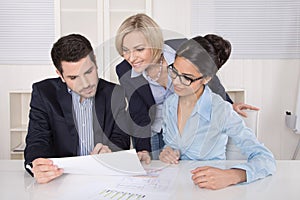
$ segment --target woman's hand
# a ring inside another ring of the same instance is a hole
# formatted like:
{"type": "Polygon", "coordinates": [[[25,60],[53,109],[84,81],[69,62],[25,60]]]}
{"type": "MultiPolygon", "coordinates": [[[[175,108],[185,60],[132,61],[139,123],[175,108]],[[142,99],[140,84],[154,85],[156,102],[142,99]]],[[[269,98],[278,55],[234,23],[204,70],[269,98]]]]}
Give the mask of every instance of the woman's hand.
{"type": "Polygon", "coordinates": [[[192,179],[195,185],[197,185],[201,188],[205,188],[215,190],[227,187],[227,186],[236,184],[241,182],[245,182],[246,180],[246,171],[241,169],[221,169],[209,166],[205,166],[203,167],[199,167],[191,171],[192,175],[192,179]]]}
{"type": "Polygon", "coordinates": [[[162,151],[159,156],[159,159],[163,162],[171,164],[178,164],[179,162],[180,154],[179,150],[175,150],[168,146],[166,147],[162,150],[162,151]]]}

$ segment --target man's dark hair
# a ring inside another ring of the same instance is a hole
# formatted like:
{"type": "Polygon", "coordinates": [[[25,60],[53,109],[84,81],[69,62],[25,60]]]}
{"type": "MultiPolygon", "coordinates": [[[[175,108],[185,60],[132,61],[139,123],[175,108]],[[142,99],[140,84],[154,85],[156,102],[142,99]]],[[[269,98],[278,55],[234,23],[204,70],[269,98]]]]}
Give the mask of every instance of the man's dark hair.
{"type": "Polygon", "coordinates": [[[64,36],[59,39],[53,46],[51,51],[51,55],[53,63],[57,69],[62,75],[63,71],[61,63],[62,61],[71,62],[77,62],[88,55],[89,55],[92,62],[96,63],[94,53],[91,44],[88,39],[83,36],[79,34],[69,34],[71,35],[64,36]]]}

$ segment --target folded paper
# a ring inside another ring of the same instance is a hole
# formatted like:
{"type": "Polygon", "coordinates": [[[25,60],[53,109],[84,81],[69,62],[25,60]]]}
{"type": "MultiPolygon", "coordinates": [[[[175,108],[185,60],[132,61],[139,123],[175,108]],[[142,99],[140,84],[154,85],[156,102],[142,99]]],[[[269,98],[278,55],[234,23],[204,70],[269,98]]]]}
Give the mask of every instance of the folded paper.
{"type": "Polygon", "coordinates": [[[54,164],[60,168],[64,168],[64,173],[78,174],[103,175],[115,176],[126,175],[146,175],[146,172],[141,164],[136,152],[134,148],[133,150],[128,150],[116,152],[101,154],[82,156],[73,157],[55,158],[51,158],[54,164]]]}

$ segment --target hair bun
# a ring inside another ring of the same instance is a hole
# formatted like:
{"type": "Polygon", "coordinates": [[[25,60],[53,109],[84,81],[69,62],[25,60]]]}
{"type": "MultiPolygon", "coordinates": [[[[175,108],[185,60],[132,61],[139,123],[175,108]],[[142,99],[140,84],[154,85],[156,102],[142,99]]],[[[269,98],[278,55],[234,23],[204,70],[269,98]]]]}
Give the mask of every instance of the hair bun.
{"type": "Polygon", "coordinates": [[[218,58],[218,63],[216,63],[218,68],[220,69],[223,64],[227,61],[231,53],[231,46],[230,42],[217,35],[211,34],[207,34],[209,35],[204,36],[205,39],[209,41],[214,48],[216,52],[216,54],[218,58]]]}

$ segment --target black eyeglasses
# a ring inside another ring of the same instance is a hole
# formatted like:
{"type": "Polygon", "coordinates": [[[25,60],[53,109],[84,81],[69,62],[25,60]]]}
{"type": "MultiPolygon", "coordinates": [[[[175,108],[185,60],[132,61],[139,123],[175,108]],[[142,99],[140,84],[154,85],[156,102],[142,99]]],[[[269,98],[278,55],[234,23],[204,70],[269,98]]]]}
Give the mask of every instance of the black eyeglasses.
{"type": "Polygon", "coordinates": [[[174,64],[172,64],[168,66],[168,73],[172,79],[174,79],[178,76],[181,83],[186,86],[190,86],[192,82],[194,82],[203,78],[204,78],[204,76],[198,77],[200,78],[193,79],[185,75],[180,75],[177,70],[173,65],[174,64]]]}

